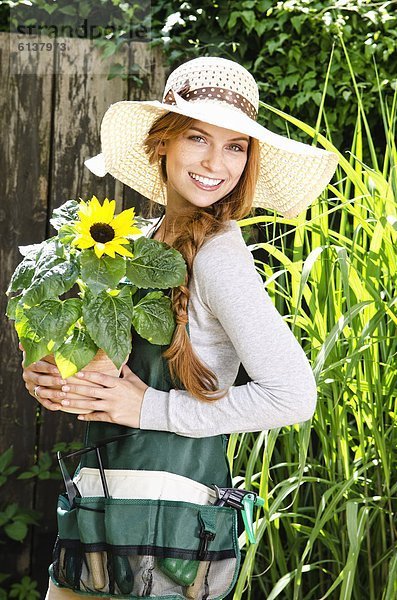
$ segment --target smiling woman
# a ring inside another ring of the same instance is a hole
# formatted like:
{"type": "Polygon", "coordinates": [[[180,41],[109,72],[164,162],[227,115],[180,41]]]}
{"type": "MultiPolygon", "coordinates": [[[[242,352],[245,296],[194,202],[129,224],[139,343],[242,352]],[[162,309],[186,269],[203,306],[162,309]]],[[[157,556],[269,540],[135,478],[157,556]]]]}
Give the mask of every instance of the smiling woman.
{"type": "MultiPolygon", "coordinates": [[[[121,378],[92,375],[65,388],[64,406],[79,407],[84,396],[93,412],[80,418],[87,420],[86,445],[73,480],[62,465],[67,492],[58,500],[59,535],[55,546],[48,600],[86,594],[92,597],[203,600],[230,600],[238,575],[241,557],[238,536],[246,526],[250,542],[256,541],[250,515],[265,502],[251,489],[233,488],[225,434],[266,430],[311,419],[317,403],[316,383],[307,356],[268,296],[237,221],[252,213],[255,206],[277,211],[284,216],[296,216],[323,191],[336,169],[337,155],[274,134],[257,123],[259,93],[255,78],[234,60],[205,56],[180,65],[167,79],[162,101],[121,101],[109,107],[101,124],[102,153],[85,162],[99,177],[108,173],[153,201],[166,206],[153,237],[166,241],[182,254],[187,268],[184,284],[168,290],[176,323],[170,345],[157,345],[134,333],[131,352],[121,378]],[[250,379],[245,385],[235,385],[241,363],[250,379]],[[240,513],[248,506],[243,523],[240,513]]],[[[40,381],[40,391],[51,409],[52,380],[37,380],[38,374],[24,373],[29,388],[40,381]]],[[[154,290],[140,289],[143,295],[154,290]]]]}

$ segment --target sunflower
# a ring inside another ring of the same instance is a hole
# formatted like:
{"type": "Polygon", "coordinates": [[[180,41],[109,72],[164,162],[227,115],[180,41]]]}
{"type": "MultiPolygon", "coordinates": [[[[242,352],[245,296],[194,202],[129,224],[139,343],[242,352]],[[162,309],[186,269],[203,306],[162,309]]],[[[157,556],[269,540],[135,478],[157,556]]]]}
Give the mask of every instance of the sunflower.
{"type": "Polygon", "coordinates": [[[128,245],[129,241],[125,236],[141,233],[140,229],[132,225],[135,223],[134,216],[134,208],[126,209],[116,216],[114,216],[115,204],[115,200],[110,201],[106,198],[101,206],[95,195],[88,203],[82,201],[80,202],[78,214],[79,220],[75,220],[74,227],[79,235],[72,241],[72,245],[76,246],[81,249],[93,247],[96,255],[99,259],[104,253],[114,258],[116,252],[121,255],[132,257],[134,256],[129,250],[123,247],[123,243],[128,245]]]}

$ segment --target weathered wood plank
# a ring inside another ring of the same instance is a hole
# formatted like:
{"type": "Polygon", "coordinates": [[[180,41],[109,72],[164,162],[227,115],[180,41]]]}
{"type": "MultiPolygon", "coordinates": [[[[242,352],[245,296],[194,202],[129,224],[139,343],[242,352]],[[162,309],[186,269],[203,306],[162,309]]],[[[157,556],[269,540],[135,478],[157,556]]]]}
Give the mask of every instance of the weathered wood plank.
{"type": "MultiPolygon", "coordinates": [[[[146,43],[132,43],[129,48],[129,66],[138,65],[139,76],[144,79],[144,84],[142,88],[138,88],[130,82],[128,93],[128,100],[162,100],[162,96],[166,79],[166,68],[164,62],[164,56],[159,46],[149,50],[146,43]]],[[[141,214],[145,217],[149,216],[149,209],[150,201],[136,191],[124,185],[123,207],[128,208],[134,205],[136,214],[141,214]]],[[[161,214],[162,208],[155,203],[151,203],[157,205],[153,207],[153,217],[161,214]]]]}
{"type": "MultiPolygon", "coordinates": [[[[10,58],[8,34],[0,33],[0,55],[2,68],[0,75],[0,108],[3,136],[0,148],[0,172],[8,176],[0,178],[0,226],[1,230],[0,249],[0,283],[2,292],[0,300],[1,315],[5,314],[7,299],[4,293],[13,271],[22,258],[17,246],[41,242],[46,236],[47,204],[47,179],[49,155],[51,110],[49,100],[51,93],[51,78],[47,76],[38,77],[34,75],[36,57],[34,53],[14,53],[10,58]]],[[[22,354],[18,348],[18,341],[13,321],[4,320],[0,333],[1,396],[0,411],[0,452],[12,445],[14,449],[15,463],[25,468],[33,464],[36,444],[36,402],[27,391],[22,376],[22,354]]],[[[1,571],[15,575],[28,574],[30,565],[30,537],[22,546],[18,543],[8,543],[7,552],[2,560],[1,571]]],[[[17,481],[4,489],[3,502],[17,502],[22,508],[32,508],[34,503],[34,482],[17,481]]],[[[40,56],[46,73],[52,60],[50,54],[46,53],[40,56]]]]}

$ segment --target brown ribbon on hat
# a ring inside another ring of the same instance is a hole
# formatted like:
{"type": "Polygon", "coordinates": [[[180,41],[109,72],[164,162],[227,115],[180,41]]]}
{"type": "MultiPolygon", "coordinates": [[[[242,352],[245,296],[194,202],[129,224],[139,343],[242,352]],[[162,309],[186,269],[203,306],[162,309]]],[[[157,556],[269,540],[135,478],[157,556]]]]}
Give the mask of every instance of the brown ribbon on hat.
{"type": "MultiPolygon", "coordinates": [[[[182,98],[188,101],[204,98],[209,98],[225,102],[240,109],[249,117],[255,121],[257,118],[257,112],[254,106],[242,95],[225,88],[215,87],[202,87],[192,90],[188,78],[179,90],[175,90],[182,98]]],[[[174,105],[176,104],[174,93],[174,91],[171,87],[164,98],[163,103],[174,105]]]]}

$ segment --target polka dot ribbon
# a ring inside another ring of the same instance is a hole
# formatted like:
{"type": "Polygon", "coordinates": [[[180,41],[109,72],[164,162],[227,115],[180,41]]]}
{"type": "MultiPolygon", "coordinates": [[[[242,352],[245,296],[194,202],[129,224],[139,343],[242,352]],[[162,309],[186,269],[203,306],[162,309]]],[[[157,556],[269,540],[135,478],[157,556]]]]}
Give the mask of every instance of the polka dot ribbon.
{"type": "MultiPolygon", "coordinates": [[[[219,101],[226,102],[238,108],[253,120],[257,120],[257,112],[254,106],[242,95],[225,88],[217,87],[202,87],[192,90],[188,79],[184,84],[180,89],[176,91],[181,97],[188,101],[204,98],[210,98],[219,101]]],[[[164,97],[163,103],[174,105],[176,102],[173,89],[171,88],[164,97]]]]}

